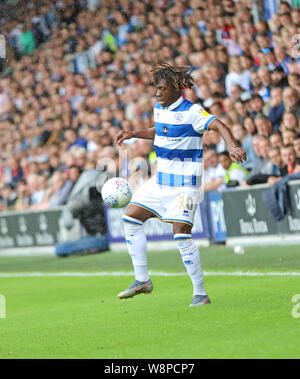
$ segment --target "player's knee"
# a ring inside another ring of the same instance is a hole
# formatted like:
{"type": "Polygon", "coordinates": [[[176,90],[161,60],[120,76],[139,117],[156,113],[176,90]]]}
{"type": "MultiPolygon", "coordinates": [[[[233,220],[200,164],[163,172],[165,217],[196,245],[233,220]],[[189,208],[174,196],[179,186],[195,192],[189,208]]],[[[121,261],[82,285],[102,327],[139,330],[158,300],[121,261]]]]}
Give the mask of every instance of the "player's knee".
{"type": "Polygon", "coordinates": [[[123,216],[128,217],[137,220],[140,222],[144,222],[150,217],[147,217],[147,211],[139,207],[130,205],[126,210],[125,215],[123,216]]]}
{"type": "Polygon", "coordinates": [[[175,237],[178,234],[191,234],[191,232],[192,226],[188,224],[178,222],[173,224],[173,233],[175,237]]]}
{"type": "Polygon", "coordinates": [[[130,208],[128,208],[125,213],[125,216],[130,217],[134,219],[138,219],[138,217],[136,216],[138,216],[134,209],[130,208]]]}

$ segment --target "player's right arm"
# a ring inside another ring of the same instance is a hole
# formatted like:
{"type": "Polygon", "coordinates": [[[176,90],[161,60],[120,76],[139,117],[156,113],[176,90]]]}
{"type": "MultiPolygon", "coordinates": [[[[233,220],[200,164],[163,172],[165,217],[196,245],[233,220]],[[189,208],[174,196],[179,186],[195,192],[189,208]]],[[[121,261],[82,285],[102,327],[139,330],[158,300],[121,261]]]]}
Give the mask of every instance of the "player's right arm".
{"type": "Polygon", "coordinates": [[[115,138],[115,143],[118,143],[116,144],[121,145],[124,140],[134,138],[139,138],[143,139],[154,140],[156,132],[155,131],[155,127],[150,128],[136,131],[119,131],[115,138]]]}

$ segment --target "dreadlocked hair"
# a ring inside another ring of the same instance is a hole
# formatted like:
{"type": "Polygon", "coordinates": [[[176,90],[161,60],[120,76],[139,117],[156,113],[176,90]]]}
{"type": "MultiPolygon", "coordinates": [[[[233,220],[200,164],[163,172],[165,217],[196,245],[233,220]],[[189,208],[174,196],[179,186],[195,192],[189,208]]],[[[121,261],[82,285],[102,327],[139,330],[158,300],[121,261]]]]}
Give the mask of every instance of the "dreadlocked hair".
{"type": "Polygon", "coordinates": [[[150,71],[153,73],[153,84],[156,85],[161,80],[165,80],[169,84],[171,84],[178,92],[186,88],[192,88],[194,84],[194,78],[188,73],[189,69],[188,67],[184,67],[172,66],[167,63],[163,62],[159,62],[159,66],[150,71]]]}

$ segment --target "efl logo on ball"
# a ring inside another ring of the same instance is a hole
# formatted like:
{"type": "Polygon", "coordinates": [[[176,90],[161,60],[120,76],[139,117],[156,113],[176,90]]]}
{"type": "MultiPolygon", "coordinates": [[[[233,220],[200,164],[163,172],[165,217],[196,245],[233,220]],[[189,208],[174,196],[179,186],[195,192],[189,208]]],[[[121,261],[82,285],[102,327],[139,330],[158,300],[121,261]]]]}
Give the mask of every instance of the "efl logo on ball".
{"type": "Polygon", "coordinates": [[[132,190],[129,184],[125,179],[116,177],[108,180],[104,185],[101,192],[102,198],[105,204],[113,208],[121,208],[127,205],[131,201],[132,195],[132,190]]]}

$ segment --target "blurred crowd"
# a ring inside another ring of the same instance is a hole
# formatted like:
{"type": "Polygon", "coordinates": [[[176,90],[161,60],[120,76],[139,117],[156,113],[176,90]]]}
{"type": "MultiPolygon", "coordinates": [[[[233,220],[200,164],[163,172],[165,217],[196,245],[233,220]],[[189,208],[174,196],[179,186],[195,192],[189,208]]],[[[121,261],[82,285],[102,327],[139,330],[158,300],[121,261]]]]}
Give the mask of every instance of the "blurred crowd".
{"type": "Polygon", "coordinates": [[[248,161],[242,165],[234,164],[227,153],[225,143],[213,131],[204,134],[205,158],[205,190],[215,190],[230,186],[264,183],[272,184],[287,174],[300,171],[300,50],[299,46],[300,24],[300,9],[289,2],[281,2],[277,11],[270,19],[266,18],[263,2],[246,0],[133,0],[30,0],[1,0],[0,29],[6,40],[6,59],[1,59],[0,95],[0,209],[41,209],[65,204],[74,185],[83,171],[98,168],[129,175],[130,181],[134,186],[140,173],[155,165],[155,156],[152,143],[144,140],[131,140],[125,145],[126,159],[119,159],[119,148],[112,142],[120,129],[131,130],[153,127],[152,109],[156,102],[155,89],[151,84],[151,70],[157,62],[162,61],[181,66],[189,66],[195,79],[195,87],[184,91],[183,96],[194,102],[198,102],[232,129],[234,137],[247,152],[248,161]]]}

